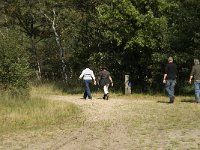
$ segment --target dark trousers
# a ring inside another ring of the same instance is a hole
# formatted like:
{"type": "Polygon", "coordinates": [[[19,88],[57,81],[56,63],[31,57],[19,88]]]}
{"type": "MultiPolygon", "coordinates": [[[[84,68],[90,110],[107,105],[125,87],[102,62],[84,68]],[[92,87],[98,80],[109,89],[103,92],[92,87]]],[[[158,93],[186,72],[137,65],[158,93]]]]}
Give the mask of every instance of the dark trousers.
{"type": "Polygon", "coordinates": [[[84,80],[85,89],[84,94],[84,98],[88,98],[86,97],[91,98],[90,85],[92,81],[93,80],[84,80]]]}

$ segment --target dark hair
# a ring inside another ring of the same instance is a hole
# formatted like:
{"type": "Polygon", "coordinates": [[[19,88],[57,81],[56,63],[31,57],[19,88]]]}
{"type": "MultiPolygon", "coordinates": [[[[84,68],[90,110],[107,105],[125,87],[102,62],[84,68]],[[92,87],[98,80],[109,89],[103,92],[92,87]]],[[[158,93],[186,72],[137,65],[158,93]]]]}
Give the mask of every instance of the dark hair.
{"type": "Polygon", "coordinates": [[[86,63],[85,66],[86,68],[90,68],[90,63],[86,63]]]}
{"type": "Polygon", "coordinates": [[[101,69],[103,69],[107,70],[107,67],[106,66],[102,66],[101,69]]]}

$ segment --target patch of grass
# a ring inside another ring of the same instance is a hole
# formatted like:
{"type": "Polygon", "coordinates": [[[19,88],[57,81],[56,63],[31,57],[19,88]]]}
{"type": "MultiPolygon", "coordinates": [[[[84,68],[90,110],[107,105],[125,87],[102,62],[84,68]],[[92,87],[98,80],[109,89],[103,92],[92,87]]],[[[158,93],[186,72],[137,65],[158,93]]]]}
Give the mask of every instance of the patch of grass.
{"type": "Polygon", "coordinates": [[[49,94],[59,95],[57,94],[62,95],[63,93],[63,91],[58,87],[54,84],[41,84],[43,85],[35,86],[31,86],[31,96],[44,95],[51,95],[49,94]]]}
{"type": "MultiPolygon", "coordinates": [[[[41,95],[45,95],[52,94],[57,95],[74,94],[78,94],[82,93],[84,89],[82,81],[78,81],[81,82],[77,85],[70,85],[66,83],[60,82],[52,83],[54,82],[50,83],[47,83],[39,85],[32,85],[31,92],[32,95],[36,95],[40,94],[41,95]]],[[[92,88],[95,86],[91,86],[91,88],[92,92],[93,90],[92,88]]]]}
{"type": "Polygon", "coordinates": [[[148,102],[144,104],[131,105],[127,110],[126,114],[133,114],[131,115],[127,115],[124,117],[126,124],[129,124],[129,129],[131,134],[133,129],[142,130],[146,132],[150,132],[153,130],[168,130],[173,129],[171,130],[178,129],[191,129],[196,127],[200,122],[199,113],[200,115],[199,105],[191,104],[183,104],[175,105],[177,104],[172,105],[168,104],[162,104],[148,103],[148,102]]]}
{"type": "Polygon", "coordinates": [[[0,99],[0,120],[1,124],[0,129],[0,133],[11,132],[17,131],[20,130],[29,130],[47,128],[53,126],[64,125],[69,127],[82,125],[81,124],[82,122],[80,116],[81,111],[78,107],[73,104],[70,103],[60,102],[51,101],[39,98],[15,99],[8,99],[8,97],[7,97],[0,99]]]}

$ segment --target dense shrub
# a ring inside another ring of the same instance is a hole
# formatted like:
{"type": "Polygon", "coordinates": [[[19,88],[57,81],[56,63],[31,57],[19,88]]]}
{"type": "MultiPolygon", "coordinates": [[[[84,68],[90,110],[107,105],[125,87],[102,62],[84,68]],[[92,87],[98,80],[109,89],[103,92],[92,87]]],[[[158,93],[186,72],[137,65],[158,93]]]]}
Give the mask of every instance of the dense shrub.
{"type": "Polygon", "coordinates": [[[28,95],[29,94],[28,89],[28,79],[30,75],[31,70],[30,72],[29,66],[26,55],[25,50],[23,47],[23,38],[18,37],[21,35],[13,31],[12,32],[7,31],[7,33],[0,40],[0,67],[0,88],[1,92],[6,91],[10,93],[14,96],[24,95],[28,95]]]}

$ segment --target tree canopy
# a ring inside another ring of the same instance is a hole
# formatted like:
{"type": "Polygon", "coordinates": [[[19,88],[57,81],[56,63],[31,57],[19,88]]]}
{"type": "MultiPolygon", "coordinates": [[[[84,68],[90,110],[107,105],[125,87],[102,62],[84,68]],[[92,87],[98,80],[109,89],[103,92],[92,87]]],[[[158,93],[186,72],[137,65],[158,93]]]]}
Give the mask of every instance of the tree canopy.
{"type": "Polygon", "coordinates": [[[124,74],[129,74],[133,87],[135,91],[162,92],[162,82],[164,67],[169,56],[173,57],[175,62],[178,66],[178,91],[182,92],[187,85],[187,81],[194,58],[200,58],[200,30],[199,26],[200,22],[200,5],[198,0],[105,0],[85,0],[87,1],[73,0],[66,1],[58,0],[46,0],[42,1],[38,0],[33,1],[19,0],[5,0],[0,2],[0,37],[1,65],[0,72],[1,80],[0,84],[2,90],[6,87],[27,87],[29,81],[34,80],[41,82],[46,80],[51,81],[60,80],[66,83],[69,83],[77,79],[84,66],[89,63],[96,74],[101,66],[107,66],[113,77],[116,89],[123,89],[124,79],[124,74]],[[27,79],[19,82],[20,77],[27,79]]]}

